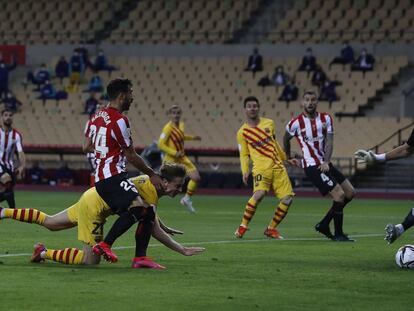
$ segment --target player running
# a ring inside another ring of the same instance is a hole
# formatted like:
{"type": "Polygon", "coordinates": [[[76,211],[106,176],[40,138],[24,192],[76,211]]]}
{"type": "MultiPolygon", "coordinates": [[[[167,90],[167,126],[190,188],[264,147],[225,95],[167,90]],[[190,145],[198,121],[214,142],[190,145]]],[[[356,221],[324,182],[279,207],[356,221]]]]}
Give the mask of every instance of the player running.
{"type": "MultiPolygon", "coordinates": [[[[355,156],[358,160],[358,162],[371,164],[376,163],[382,163],[407,157],[413,153],[414,149],[414,130],[412,130],[411,134],[407,141],[403,144],[386,153],[376,154],[372,151],[367,151],[361,149],[355,152],[355,156]]],[[[411,208],[408,214],[403,221],[403,222],[395,225],[390,223],[386,225],[385,230],[386,233],[384,238],[390,245],[407,230],[414,225],[414,208],[411,208]]]]}
{"type": "Polygon", "coordinates": [[[111,247],[115,240],[125,232],[145,214],[148,221],[140,222],[140,227],[147,239],[142,241],[141,249],[148,243],[154,221],[155,211],[141,199],[135,186],[127,177],[125,166],[126,160],[140,171],[149,176],[152,182],[158,189],[161,185],[161,180],[136,152],[133,146],[129,121],[123,112],[128,111],[133,100],[133,92],[131,80],[126,79],[114,79],[107,85],[107,95],[109,99],[109,104],[94,115],[91,119],[84,149],[86,151],[93,151],[96,158],[95,187],[101,198],[106,202],[113,212],[121,216],[115,222],[103,241],[94,246],[93,250],[96,254],[103,255],[107,261],[116,262],[116,255],[111,251],[111,247]]]}
{"type": "Polygon", "coordinates": [[[332,117],[328,113],[322,112],[317,112],[318,99],[316,93],[312,91],[306,91],[303,96],[302,104],[303,108],[303,113],[292,119],[286,126],[286,132],[284,136],[284,150],[290,159],[290,140],[295,136],[302,150],[302,160],[292,159],[290,160],[298,166],[303,167],[306,175],[319,190],[323,196],[328,194],[332,197],[333,201],[332,207],[321,221],[315,225],[315,230],[335,241],[355,241],[343,233],[343,208],[355,197],[355,190],[351,184],[338,169],[335,168],[331,162],[331,158],[333,153],[333,143],[334,137],[332,117]],[[333,236],[329,226],[332,218],[334,222],[335,233],[333,236]]]}
{"type": "MultiPolygon", "coordinates": [[[[78,226],[78,240],[83,243],[83,249],[69,248],[58,250],[48,249],[41,243],[36,244],[34,250],[31,261],[36,262],[47,260],[57,261],[65,264],[88,265],[100,263],[100,256],[92,252],[92,246],[103,239],[103,227],[107,217],[114,214],[113,210],[108,206],[93,187],[86,191],[81,197],[77,203],[55,215],[50,216],[38,210],[29,208],[19,209],[0,208],[0,218],[11,218],[19,221],[38,224],[52,231],[63,230],[78,226]]],[[[142,175],[129,180],[138,190],[141,196],[148,204],[157,205],[159,198],[165,195],[172,197],[176,196],[181,190],[185,175],[185,168],[172,164],[166,164],[161,167],[162,188],[157,191],[150,181],[148,176],[142,175]]],[[[195,247],[185,247],[173,240],[168,234],[183,233],[167,227],[156,216],[152,236],[171,249],[186,256],[191,256],[202,252],[205,248],[195,247]]],[[[132,268],[146,268],[163,269],[164,267],[156,263],[146,256],[146,247],[142,250],[140,241],[142,232],[139,226],[135,235],[137,245],[135,257],[132,262],[132,268]]]]}
{"type": "Polygon", "coordinates": [[[270,189],[272,189],[279,200],[275,213],[264,233],[269,238],[281,239],[282,237],[276,228],[285,217],[292,202],[294,194],[287,172],[283,164],[283,160],[286,160],[286,156],[275,138],[275,128],[273,120],[261,117],[259,117],[260,105],[257,97],[247,97],[244,101],[244,106],[246,117],[246,121],[238,131],[237,135],[243,183],[247,185],[249,174],[249,160],[253,162],[253,167],[252,171],[254,184],[252,197],[248,200],[241,223],[234,235],[238,238],[242,238],[248,229],[248,225],[253,217],[259,204],[270,189]]]}
{"type": "Polygon", "coordinates": [[[184,145],[184,141],[189,140],[201,140],[201,137],[196,135],[189,135],[184,133],[184,123],[181,119],[182,114],[182,110],[178,105],[173,105],[169,110],[170,121],[164,126],[158,142],[159,149],[165,153],[164,162],[170,162],[182,164],[186,167],[187,174],[190,178],[185,196],[181,199],[180,203],[186,207],[189,212],[194,213],[196,211],[193,205],[191,198],[201,180],[200,175],[195,166],[185,154],[184,145]]]}

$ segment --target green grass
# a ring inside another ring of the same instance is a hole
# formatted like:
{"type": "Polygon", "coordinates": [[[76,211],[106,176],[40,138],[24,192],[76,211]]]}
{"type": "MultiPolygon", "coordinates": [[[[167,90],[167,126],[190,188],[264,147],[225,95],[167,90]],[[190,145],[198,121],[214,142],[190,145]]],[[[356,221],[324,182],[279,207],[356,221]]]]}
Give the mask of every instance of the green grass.
{"type": "MultiPolygon", "coordinates": [[[[208,310],[412,310],[412,293],[410,289],[414,276],[412,271],[401,270],[394,264],[394,254],[400,245],[412,243],[412,233],[408,232],[391,247],[383,241],[382,233],[386,222],[401,222],[413,202],[406,201],[355,200],[346,210],[345,227],[347,233],[358,237],[356,243],[337,243],[322,239],[312,228],[327,210],[330,200],[296,198],[280,230],[287,240],[281,241],[271,241],[264,238],[263,231],[274,213],[275,200],[268,197],[260,206],[243,240],[235,240],[232,235],[240,221],[247,197],[195,196],[194,201],[198,211],[196,215],[187,214],[176,199],[162,199],[159,209],[160,215],[167,225],[186,231],[184,235],[176,238],[179,242],[206,247],[206,252],[196,257],[185,257],[151,241],[149,255],[168,268],[164,271],[134,270],[129,267],[134,253],[132,232],[127,233],[117,241],[116,246],[131,246],[117,251],[120,261],[116,264],[103,263],[97,267],[69,266],[49,262],[42,264],[30,264],[28,255],[8,257],[0,256],[0,310],[208,310]]],[[[36,225],[30,225],[10,220],[3,220],[0,224],[0,254],[30,254],[34,242],[41,241],[51,248],[77,247],[81,246],[76,237],[76,229],[59,232],[50,232],[36,225]]],[[[18,206],[39,208],[51,214],[70,206],[81,195],[77,193],[51,193],[17,192],[18,206]]],[[[107,231],[112,221],[105,225],[107,231]]]]}

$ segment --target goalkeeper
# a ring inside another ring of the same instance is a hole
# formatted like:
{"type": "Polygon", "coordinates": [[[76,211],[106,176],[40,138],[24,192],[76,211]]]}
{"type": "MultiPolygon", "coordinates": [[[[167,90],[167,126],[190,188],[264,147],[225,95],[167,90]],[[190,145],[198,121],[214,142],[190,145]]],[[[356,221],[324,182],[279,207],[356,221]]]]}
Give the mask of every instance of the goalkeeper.
{"type": "MultiPolygon", "coordinates": [[[[414,149],[414,128],[408,140],[403,144],[386,153],[376,154],[372,151],[362,150],[362,149],[355,152],[355,157],[358,161],[358,163],[365,163],[369,164],[380,163],[398,159],[406,157],[413,153],[414,149]]],[[[405,218],[403,222],[399,224],[387,224],[385,228],[386,235],[384,239],[390,244],[392,243],[408,229],[414,225],[414,208],[411,208],[408,214],[405,218]]]]}

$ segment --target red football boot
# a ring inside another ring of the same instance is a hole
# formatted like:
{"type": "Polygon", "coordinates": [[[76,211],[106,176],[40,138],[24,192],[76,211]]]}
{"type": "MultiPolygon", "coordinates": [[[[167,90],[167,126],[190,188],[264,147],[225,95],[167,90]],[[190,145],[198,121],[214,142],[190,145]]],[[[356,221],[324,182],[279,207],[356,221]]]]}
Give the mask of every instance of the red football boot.
{"type": "Polygon", "coordinates": [[[103,256],[107,262],[116,263],[118,260],[118,258],[116,254],[112,252],[111,247],[110,245],[102,241],[97,244],[93,246],[93,253],[95,253],[96,255],[103,256]]]}
{"type": "Polygon", "coordinates": [[[135,269],[143,268],[147,268],[161,270],[165,269],[165,267],[155,262],[149,257],[145,256],[140,256],[142,257],[135,257],[132,262],[132,268],[137,268],[135,269]]]}

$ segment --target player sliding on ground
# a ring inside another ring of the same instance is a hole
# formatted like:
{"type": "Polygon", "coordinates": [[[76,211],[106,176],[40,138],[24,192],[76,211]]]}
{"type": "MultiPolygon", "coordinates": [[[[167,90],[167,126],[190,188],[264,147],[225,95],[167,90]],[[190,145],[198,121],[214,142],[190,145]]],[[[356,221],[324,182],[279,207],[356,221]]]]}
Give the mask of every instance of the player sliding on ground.
{"type": "Polygon", "coordinates": [[[242,238],[247,230],[248,226],[256,211],[258,205],[271,188],[279,200],[279,202],[274,215],[264,233],[268,238],[281,239],[280,233],[276,228],[284,218],[286,216],[294,195],[289,177],[283,164],[283,160],[286,160],[286,155],[280,147],[275,137],[275,128],[273,120],[265,118],[259,117],[260,105],[257,97],[247,97],[244,101],[244,106],[246,117],[246,121],[239,130],[237,134],[243,182],[246,186],[250,174],[249,169],[249,159],[253,164],[252,172],[253,176],[253,194],[246,205],[241,224],[235,232],[236,238],[242,238]]]}
{"type": "MultiPolygon", "coordinates": [[[[58,214],[50,216],[38,210],[29,208],[19,209],[0,208],[0,218],[11,218],[19,221],[38,224],[47,228],[52,231],[63,230],[78,226],[78,238],[84,245],[82,250],[75,248],[67,248],[59,250],[47,249],[44,245],[39,243],[35,245],[34,252],[31,259],[32,262],[39,262],[47,259],[67,264],[80,264],[91,265],[100,263],[100,256],[95,254],[92,250],[92,246],[103,239],[103,226],[107,217],[114,213],[93,187],[86,191],[81,197],[78,202],[58,214]]],[[[160,197],[166,195],[172,197],[176,196],[181,190],[185,175],[185,170],[182,166],[171,164],[166,164],[161,167],[160,171],[162,178],[162,188],[157,191],[147,176],[143,175],[130,179],[139,191],[141,198],[150,205],[142,215],[135,235],[136,241],[136,253],[132,263],[132,268],[146,268],[163,269],[164,267],[156,263],[146,256],[146,252],[150,236],[145,236],[145,231],[141,230],[141,225],[146,225],[154,219],[153,228],[150,232],[159,241],[171,249],[186,256],[190,256],[201,253],[205,249],[200,247],[185,247],[173,240],[168,234],[182,234],[182,232],[166,227],[157,216],[151,217],[151,212],[160,197]]]]}
{"type": "Polygon", "coordinates": [[[303,113],[294,118],[287,124],[284,139],[284,148],[286,153],[290,158],[290,140],[295,136],[302,150],[302,159],[290,159],[291,163],[295,163],[299,167],[303,167],[306,175],[319,190],[323,196],[329,194],[333,200],[332,206],[323,219],[315,225],[315,230],[321,233],[332,240],[341,242],[348,241],[355,241],[343,233],[343,221],[344,215],[343,211],[346,205],[351,202],[355,194],[355,190],[350,182],[339,170],[335,168],[331,162],[331,157],[333,153],[333,142],[334,138],[332,117],[327,113],[317,111],[318,98],[316,93],[312,91],[306,91],[303,96],[302,101],[303,113]],[[333,236],[329,226],[332,219],[334,223],[335,233],[333,236]]]}
{"type": "MultiPolygon", "coordinates": [[[[359,163],[365,163],[369,164],[378,163],[383,163],[388,161],[395,160],[407,157],[413,153],[414,149],[414,129],[411,134],[406,143],[403,144],[386,153],[379,154],[375,154],[373,151],[369,151],[361,149],[355,152],[355,156],[359,163]]],[[[414,208],[411,208],[408,214],[405,218],[402,223],[396,225],[391,223],[386,225],[385,230],[386,234],[384,239],[390,244],[391,244],[400,236],[407,230],[414,225],[414,208]]]]}

